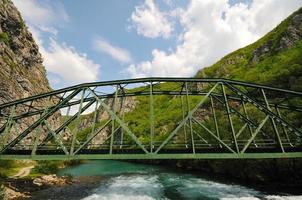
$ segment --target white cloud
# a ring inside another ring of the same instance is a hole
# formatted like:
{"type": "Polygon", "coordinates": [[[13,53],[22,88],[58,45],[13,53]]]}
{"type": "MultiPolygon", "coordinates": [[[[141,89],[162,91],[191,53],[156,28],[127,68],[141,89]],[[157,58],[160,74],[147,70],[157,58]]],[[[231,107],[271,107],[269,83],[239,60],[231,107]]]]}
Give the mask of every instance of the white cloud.
{"type": "Polygon", "coordinates": [[[46,67],[47,71],[57,74],[63,78],[67,82],[71,84],[80,83],[84,82],[97,81],[98,77],[98,71],[100,67],[99,65],[94,63],[92,60],[88,59],[86,55],[78,53],[72,46],[68,46],[65,44],[59,44],[55,39],[50,39],[50,44],[48,49],[41,48],[40,50],[45,59],[44,58],[44,63],[46,67]]]}
{"type": "Polygon", "coordinates": [[[25,19],[25,21],[39,28],[51,30],[53,33],[54,29],[54,26],[60,23],[69,21],[69,17],[65,10],[63,5],[62,4],[58,2],[53,2],[51,5],[50,3],[46,1],[44,2],[36,0],[13,0],[13,2],[22,14],[22,15],[25,19]]]}
{"type": "Polygon", "coordinates": [[[94,41],[94,45],[95,49],[101,52],[105,53],[109,55],[114,59],[122,63],[128,63],[132,61],[132,58],[130,53],[126,50],[116,46],[114,46],[107,41],[101,38],[99,38],[94,41]]]}
{"type": "Polygon", "coordinates": [[[134,28],[136,28],[137,33],[146,37],[153,38],[159,37],[168,38],[170,37],[173,30],[173,26],[172,25],[167,18],[167,15],[159,10],[159,9],[155,4],[153,0],[145,0],[144,4],[135,7],[135,10],[132,14],[130,19],[134,28]]]}
{"type": "MultiPolygon", "coordinates": [[[[249,6],[240,2],[232,7],[227,0],[216,1],[208,0],[192,0],[187,8],[181,11],[178,10],[179,20],[183,28],[183,33],[179,34],[180,42],[172,52],[155,49],[152,52],[152,59],[135,64],[131,64],[127,70],[132,77],[155,76],[192,76],[196,71],[213,63],[228,53],[251,43],[258,39],[273,28],[291,13],[299,8],[302,4],[302,0],[293,0],[289,1],[277,0],[254,0],[249,6]]],[[[173,9],[172,13],[176,13],[173,9]]]]}
{"type": "Polygon", "coordinates": [[[44,60],[44,64],[48,72],[52,72],[59,77],[51,76],[50,79],[50,83],[56,84],[60,84],[64,86],[78,83],[96,81],[98,80],[100,65],[95,63],[91,60],[85,54],[77,52],[75,48],[64,43],[59,43],[56,38],[58,31],[57,26],[69,22],[69,17],[61,3],[57,2],[44,1],[43,4],[41,1],[33,0],[12,0],[21,13],[25,20],[38,46],[44,60]]]}

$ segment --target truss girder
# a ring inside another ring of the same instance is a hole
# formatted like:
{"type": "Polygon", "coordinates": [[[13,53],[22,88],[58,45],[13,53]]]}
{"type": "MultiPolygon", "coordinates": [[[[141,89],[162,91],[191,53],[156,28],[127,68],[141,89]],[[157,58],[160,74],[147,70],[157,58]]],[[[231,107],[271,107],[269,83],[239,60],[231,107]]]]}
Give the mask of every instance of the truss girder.
{"type": "Polygon", "coordinates": [[[172,78],[143,78],[82,84],[6,103],[0,105],[0,159],[17,159],[21,158],[36,159],[103,159],[182,159],[189,158],[193,159],[210,158],[269,158],[302,157],[302,119],[302,92],[294,91],[251,83],[222,79],[172,78]],[[159,131],[157,117],[166,113],[159,113],[158,104],[169,103],[170,100],[179,105],[179,111],[170,127],[164,131],[159,131]],[[129,108],[129,99],[135,101],[145,98],[144,102],[148,104],[141,117],[148,121],[147,126],[142,132],[138,132],[136,128],[140,120],[134,121],[126,114],[136,107],[129,108]],[[159,101],[160,97],[166,97],[164,102],[159,101]],[[94,114],[85,116],[86,111],[94,114]]]}

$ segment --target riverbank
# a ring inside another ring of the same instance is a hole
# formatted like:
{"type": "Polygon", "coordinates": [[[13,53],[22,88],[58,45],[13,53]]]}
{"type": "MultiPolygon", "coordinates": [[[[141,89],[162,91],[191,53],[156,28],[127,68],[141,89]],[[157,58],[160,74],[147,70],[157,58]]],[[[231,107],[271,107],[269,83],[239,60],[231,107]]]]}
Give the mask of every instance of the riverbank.
{"type": "Polygon", "coordinates": [[[60,187],[70,185],[72,185],[74,182],[70,176],[66,175],[59,177],[55,174],[59,169],[75,165],[81,162],[77,161],[75,162],[73,161],[64,162],[58,161],[31,161],[26,160],[22,161],[10,161],[6,162],[2,161],[0,164],[1,173],[0,180],[0,199],[27,199],[32,197],[32,193],[38,191],[55,187],[60,187]]]}
{"type": "Polygon", "coordinates": [[[2,198],[6,200],[25,199],[31,198],[33,193],[39,191],[54,187],[60,187],[70,185],[74,183],[74,182],[71,178],[66,176],[64,177],[59,177],[54,174],[50,175],[47,175],[39,176],[35,178],[25,177],[22,178],[18,177],[2,179],[1,182],[2,186],[2,198]]]}

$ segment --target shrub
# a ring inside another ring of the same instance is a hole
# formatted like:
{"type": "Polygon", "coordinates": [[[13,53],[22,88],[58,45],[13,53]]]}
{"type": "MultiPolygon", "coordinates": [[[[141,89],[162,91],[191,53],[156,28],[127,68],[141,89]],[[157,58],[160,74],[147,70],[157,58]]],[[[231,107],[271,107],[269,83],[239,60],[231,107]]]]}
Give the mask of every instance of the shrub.
{"type": "Polygon", "coordinates": [[[7,32],[3,32],[1,33],[0,34],[0,41],[4,42],[7,46],[8,45],[10,44],[10,38],[9,34],[5,33],[7,32]]]}

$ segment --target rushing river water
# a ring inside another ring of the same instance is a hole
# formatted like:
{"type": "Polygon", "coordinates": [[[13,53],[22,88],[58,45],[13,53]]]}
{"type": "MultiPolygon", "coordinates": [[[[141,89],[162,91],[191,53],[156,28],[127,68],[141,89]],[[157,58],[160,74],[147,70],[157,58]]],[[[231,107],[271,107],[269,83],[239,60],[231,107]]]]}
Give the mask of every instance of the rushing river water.
{"type": "Polygon", "coordinates": [[[86,197],[82,199],[87,200],[109,200],[113,199],[122,200],[134,199],[134,200],[169,199],[202,199],[207,200],[218,199],[225,200],[229,199],[252,200],[264,199],[267,200],[295,200],[302,199],[302,196],[291,196],[268,194],[253,189],[238,185],[221,183],[203,178],[199,176],[188,173],[182,173],[161,167],[148,165],[138,164],[116,161],[86,161],[88,162],[70,168],[64,169],[59,172],[59,175],[70,174],[76,177],[79,176],[101,176],[101,180],[97,188],[91,190],[90,194],[86,197]]]}

